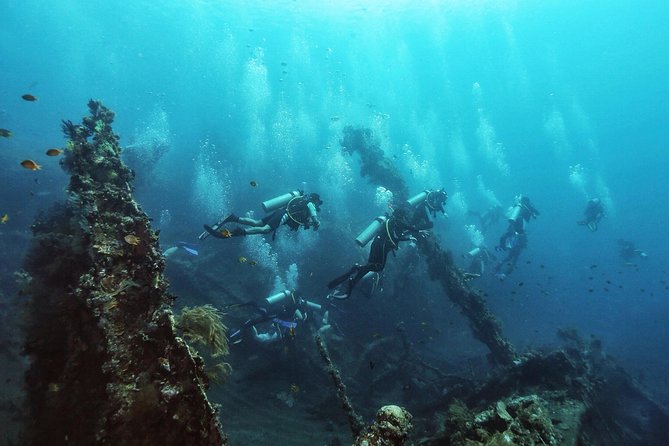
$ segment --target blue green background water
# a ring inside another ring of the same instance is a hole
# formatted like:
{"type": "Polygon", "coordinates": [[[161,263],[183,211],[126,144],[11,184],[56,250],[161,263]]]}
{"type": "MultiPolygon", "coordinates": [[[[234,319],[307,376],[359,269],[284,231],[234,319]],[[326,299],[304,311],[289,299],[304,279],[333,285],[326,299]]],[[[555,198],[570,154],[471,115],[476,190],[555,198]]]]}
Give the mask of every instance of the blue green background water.
{"type": "MultiPolygon", "coordinates": [[[[321,231],[283,237],[271,245],[259,241],[227,246],[208,242],[201,250],[230,249],[231,258],[251,253],[270,276],[282,276],[292,262],[302,272],[300,286],[317,300],[325,294],[324,282],[366,253],[351,242],[356,233],[387,207],[384,194],[359,175],[358,158],[341,155],[338,143],[346,124],[371,127],[388,157],[394,160],[413,191],[442,186],[449,192],[448,219],[438,218],[434,231],[457,258],[473,246],[467,213],[498,203],[507,208],[519,192],[530,196],[542,215],[528,226],[529,246],[513,276],[502,283],[489,276],[478,280],[511,340],[520,348],[553,343],[557,327],[573,327],[601,338],[607,351],[619,357],[633,375],[643,374],[655,397],[668,404],[669,294],[666,281],[669,244],[667,239],[669,103],[669,3],[662,1],[451,1],[447,2],[335,1],[133,1],[3,1],[0,19],[0,127],[13,131],[13,138],[0,140],[0,211],[11,219],[0,227],[3,282],[7,288],[29,236],[29,227],[35,212],[64,197],[65,178],[55,159],[44,156],[46,148],[63,146],[60,119],[80,120],[89,97],[100,99],[117,113],[115,128],[123,143],[139,149],[159,140],[171,148],[159,162],[137,169],[139,201],[161,229],[166,246],[178,240],[194,240],[203,225],[230,211],[260,211],[260,201],[296,187],[319,191],[324,201],[321,231]],[[577,225],[588,197],[602,197],[609,212],[596,233],[577,225]],[[617,239],[631,239],[649,255],[630,268],[617,255],[617,239]],[[35,159],[44,169],[33,173],[18,165],[22,159],[35,159]],[[40,98],[33,104],[20,99],[24,92],[40,98]]],[[[400,299],[430,313],[436,326],[456,312],[442,296],[406,295],[347,302],[355,318],[380,312],[393,323],[392,299],[400,299]]],[[[425,348],[434,356],[481,350],[464,325],[429,342],[425,348]]],[[[484,236],[492,247],[504,227],[500,224],[484,236]]],[[[400,256],[388,272],[408,261],[400,256]]]]}

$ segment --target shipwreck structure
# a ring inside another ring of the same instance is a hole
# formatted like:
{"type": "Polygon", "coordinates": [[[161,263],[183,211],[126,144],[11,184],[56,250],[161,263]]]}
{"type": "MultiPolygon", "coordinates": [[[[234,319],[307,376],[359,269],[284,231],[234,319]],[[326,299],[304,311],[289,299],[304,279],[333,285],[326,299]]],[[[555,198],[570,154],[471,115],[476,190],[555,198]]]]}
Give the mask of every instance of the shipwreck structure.
{"type": "Polygon", "coordinates": [[[132,197],[133,172],[120,160],[119,137],[111,130],[114,114],[99,102],[91,100],[88,104],[90,113],[81,124],[63,121],[63,129],[69,140],[60,164],[70,175],[67,201],[40,215],[32,227],[34,238],[23,264],[27,275],[24,290],[30,297],[26,313],[26,338],[24,350],[31,363],[26,379],[28,423],[23,444],[125,444],[170,444],[215,445],[227,444],[215,410],[204,393],[208,384],[202,361],[177,334],[170,306],[173,300],[163,276],[164,263],[149,219],[132,197]]]}

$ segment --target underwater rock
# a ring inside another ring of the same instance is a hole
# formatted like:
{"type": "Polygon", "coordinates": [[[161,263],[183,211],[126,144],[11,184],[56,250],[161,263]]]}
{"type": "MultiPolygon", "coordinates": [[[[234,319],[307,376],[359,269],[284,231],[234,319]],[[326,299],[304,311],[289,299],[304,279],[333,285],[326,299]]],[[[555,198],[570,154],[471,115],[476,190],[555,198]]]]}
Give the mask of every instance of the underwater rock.
{"type": "Polygon", "coordinates": [[[227,444],[215,411],[204,393],[208,384],[202,361],[177,334],[170,306],[174,299],[163,276],[164,262],[159,250],[157,236],[151,228],[149,219],[132,197],[132,173],[120,160],[119,137],[112,132],[113,113],[98,101],[89,101],[90,116],[85,117],[81,125],[63,121],[63,130],[70,139],[61,164],[71,176],[67,201],[38,216],[33,226],[33,242],[24,260],[24,268],[32,278],[26,290],[31,297],[27,303],[25,353],[30,359],[30,368],[26,376],[27,405],[30,421],[25,428],[25,444],[185,444],[214,445],[227,444]]]}

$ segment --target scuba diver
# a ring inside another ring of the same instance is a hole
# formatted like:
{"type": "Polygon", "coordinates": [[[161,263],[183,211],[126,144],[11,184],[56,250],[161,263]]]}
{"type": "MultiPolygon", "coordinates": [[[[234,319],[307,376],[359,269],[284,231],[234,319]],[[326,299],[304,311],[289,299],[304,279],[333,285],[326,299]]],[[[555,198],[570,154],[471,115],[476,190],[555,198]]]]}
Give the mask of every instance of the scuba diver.
{"type": "Polygon", "coordinates": [[[585,220],[579,221],[578,220],[577,224],[587,226],[590,230],[594,232],[598,229],[598,224],[605,214],[603,204],[599,198],[594,198],[589,200],[588,201],[584,212],[585,216],[585,220]]]}
{"type": "Polygon", "coordinates": [[[518,238],[517,236],[525,232],[525,225],[532,218],[536,218],[539,214],[538,210],[532,205],[530,199],[527,197],[522,195],[518,195],[515,200],[515,204],[510,208],[507,213],[509,225],[505,233],[501,236],[499,246],[495,248],[499,251],[503,251],[512,248],[515,244],[514,240],[518,238]]]}
{"type": "Polygon", "coordinates": [[[309,313],[324,311],[318,325],[318,332],[323,333],[331,329],[332,325],[329,321],[329,313],[330,303],[321,305],[305,299],[295,291],[285,290],[263,299],[262,306],[255,302],[229,305],[227,308],[246,306],[253,306],[257,316],[246,320],[242,327],[232,332],[228,338],[231,344],[241,343],[245,335],[249,334],[259,343],[271,343],[283,339],[295,337],[298,324],[319,318],[309,318],[309,313]]]}
{"type": "Polygon", "coordinates": [[[632,261],[637,257],[646,258],[647,254],[642,250],[637,248],[633,242],[621,239],[618,240],[619,250],[619,254],[624,261],[626,265],[631,266],[637,265],[632,261]]]}
{"type": "Polygon", "coordinates": [[[529,198],[522,195],[516,197],[515,204],[508,210],[508,227],[506,231],[500,238],[499,244],[495,249],[498,251],[508,251],[507,257],[496,265],[495,274],[501,281],[512,272],[522,251],[527,245],[527,237],[525,231],[525,225],[532,218],[536,218],[539,214],[538,210],[533,206],[529,198]],[[507,266],[506,270],[502,271],[503,265],[507,266]]]}
{"type": "Polygon", "coordinates": [[[415,208],[413,216],[410,222],[412,226],[418,230],[427,230],[432,228],[434,224],[430,217],[430,213],[432,218],[436,218],[437,210],[446,216],[444,205],[448,198],[447,192],[443,188],[439,190],[426,190],[407,200],[408,204],[415,208]]]}
{"type": "Polygon", "coordinates": [[[367,264],[363,265],[356,263],[346,272],[328,283],[328,288],[332,290],[330,297],[337,299],[348,299],[357,283],[364,277],[375,273],[379,273],[384,269],[388,253],[397,249],[400,241],[416,240],[410,234],[419,230],[410,224],[413,214],[413,210],[408,204],[396,208],[390,216],[379,216],[356,238],[356,242],[361,247],[366,245],[372,238],[374,239],[371,245],[367,264]],[[334,289],[346,281],[345,291],[334,289]]]}
{"type": "Polygon", "coordinates": [[[466,270],[466,275],[471,278],[479,277],[484,274],[486,265],[487,266],[493,261],[497,259],[486,246],[481,245],[462,255],[466,259],[470,259],[470,263],[466,270]]]}
{"type": "Polygon", "coordinates": [[[312,228],[318,230],[320,223],[318,216],[322,202],[319,195],[315,193],[305,194],[301,191],[292,191],[262,203],[263,211],[272,213],[259,220],[247,217],[239,217],[232,213],[212,226],[204,225],[205,231],[198,238],[202,240],[210,235],[222,239],[239,236],[273,233],[272,239],[275,238],[277,228],[282,225],[287,225],[293,230],[297,230],[302,226],[306,229],[312,228]],[[251,228],[236,227],[231,231],[223,227],[226,223],[237,223],[251,228]]]}
{"type": "Polygon", "coordinates": [[[479,217],[479,224],[482,233],[485,233],[489,227],[498,222],[503,215],[503,209],[501,205],[497,204],[484,211],[486,212],[481,213],[477,211],[468,211],[468,215],[475,216],[479,217]]]}

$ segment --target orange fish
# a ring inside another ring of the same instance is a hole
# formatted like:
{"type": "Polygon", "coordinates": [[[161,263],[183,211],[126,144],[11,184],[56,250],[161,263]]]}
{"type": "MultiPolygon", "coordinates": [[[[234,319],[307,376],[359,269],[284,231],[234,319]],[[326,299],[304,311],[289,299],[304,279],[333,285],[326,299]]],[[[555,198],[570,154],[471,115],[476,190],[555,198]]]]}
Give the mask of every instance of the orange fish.
{"type": "Polygon", "coordinates": [[[0,216],[0,224],[6,224],[8,222],[9,218],[8,214],[5,213],[1,218],[0,216]]]}
{"type": "Polygon", "coordinates": [[[32,160],[25,160],[20,163],[24,168],[35,171],[36,170],[40,170],[41,168],[42,167],[32,160]]]}
{"type": "Polygon", "coordinates": [[[62,149],[52,148],[53,149],[49,149],[46,151],[46,155],[51,156],[57,156],[64,152],[63,151],[62,149]]]}
{"type": "Polygon", "coordinates": [[[228,230],[224,228],[219,231],[219,232],[224,238],[228,238],[232,236],[232,233],[228,230]]]}
{"type": "Polygon", "coordinates": [[[141,240],[135,235],[131,234],[124,236],[124,240],[129,244],[135,246],[139,245],[139,244],[141,240]]]}
{"type": "Polygon", "coordinates": [[[39,99],[35,96],[30,94],[25,94],[20,97],[26,101],[33,102],[38,100],[39,99]]]}

